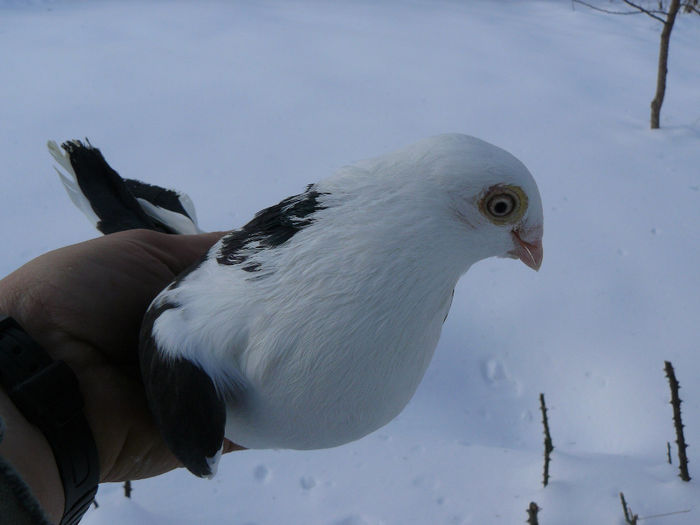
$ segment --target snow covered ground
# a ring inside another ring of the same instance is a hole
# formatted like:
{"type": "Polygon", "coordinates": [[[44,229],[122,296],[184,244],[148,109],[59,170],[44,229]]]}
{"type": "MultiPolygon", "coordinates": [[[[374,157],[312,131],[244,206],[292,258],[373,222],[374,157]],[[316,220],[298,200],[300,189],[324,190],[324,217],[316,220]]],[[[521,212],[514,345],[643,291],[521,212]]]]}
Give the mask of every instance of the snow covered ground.
{"type": "Polygon", "coordinates": [[[700,478],[700,129],[700,71],[697,58],[700,24],[698,16],[680,15],[672,36],[669,82],[660,131],[648,130],[648,107],[654,88],[660,24],[644,16],[616,17],[573,6],[570,1],[370,2],[183,2],[0,0],[0,119],[2,275],[47,250],[96,236],[82,215],[72,207],[52,169],[45,141],[88,136],[121,174],[187,191],[198,205],[200,221],[207,230],[240,226],[257,210],[294,193],[346,163],[392,150],[422,137],[453,130],[475,135],[510,150],[530,168],[540,186],[545,210],[545,260],[539,274],[507,259],[480,262],[462,279],[433,362],[415,398],[397,420],[359,442],[328,451],[246,451],[226,456],[214,481],[199,480],[184,471],[134,483],[133,499],[124,499],[120,485],[104,485],[84,524],[309,524],[330,525],[523,523],[530,500],[539,503],[541,525],[624,524],[618,493],[623,490],[632,509],[642,517],[688,511],[647,520],[649,524],[700,524],[700,490],[696,480],[684,484],[666,461],[666,442],[674,439],[663,360],[673,361],[681,384],[691,475],[700,478]],[[537,401],[540,391],[547,395],[554,446],[550,486],[542,488],[542,429],[537,401]]]}

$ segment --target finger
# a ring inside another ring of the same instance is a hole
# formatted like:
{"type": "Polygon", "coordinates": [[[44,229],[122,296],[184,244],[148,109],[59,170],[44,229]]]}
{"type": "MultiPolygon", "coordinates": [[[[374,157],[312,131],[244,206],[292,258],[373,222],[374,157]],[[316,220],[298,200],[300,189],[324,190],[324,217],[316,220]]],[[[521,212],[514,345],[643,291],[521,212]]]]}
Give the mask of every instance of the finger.
{"type": "Polygon", "coordinates": [[[228,232],[221,231],[189,235],[173,235],[165,234],[168,242],[169,241],[175,246],[186,246],[192,249],[202,251],[206,251],[222,237],[228,232]]]}
{"type": "Polygon", "coordinates": [[[230,452],[242,450],[246,450],[245,447],[242,447],[225,438],[223,444],[223,453],[225,454],[230,452]]]}

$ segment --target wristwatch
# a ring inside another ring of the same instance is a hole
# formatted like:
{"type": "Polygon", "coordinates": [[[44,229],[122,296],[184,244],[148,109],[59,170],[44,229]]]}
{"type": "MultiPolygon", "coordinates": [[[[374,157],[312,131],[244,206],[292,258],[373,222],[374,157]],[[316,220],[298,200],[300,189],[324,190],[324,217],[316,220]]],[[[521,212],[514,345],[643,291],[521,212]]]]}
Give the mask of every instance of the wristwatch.
{"type": "Polygon", "coordinates": [[[90,428],[83,412],[83,399],[75,374],[65,362],[52,359],[44,349],[37,343],[11,318],[0,314],[0,385],[27,420],[42,431],[53,451],[65,494],[64,513],[59,525],[76,525],[94,500],[99,482],[99,464],[96,445],[90,428]]]}

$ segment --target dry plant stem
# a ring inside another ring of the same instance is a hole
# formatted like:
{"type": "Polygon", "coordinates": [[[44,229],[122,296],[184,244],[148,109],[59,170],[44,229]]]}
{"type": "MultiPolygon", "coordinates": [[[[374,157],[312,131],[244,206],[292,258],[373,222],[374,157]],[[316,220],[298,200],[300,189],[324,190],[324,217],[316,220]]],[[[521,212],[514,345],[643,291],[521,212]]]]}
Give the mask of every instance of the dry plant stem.
{"type": "Polygon", "coordinates": [[[688,460],[686,451],[687,445],[685,441],[681,412],[681,400],[679,397],[679,384],[675,376],[674,369],[670,361],[665,361],[665,371],[669,382],[671,393],[671,404],[673,408],[673,417],[676,434],[676,441],[678,450],[680,477],[683,481],[690,481],[691,477],[689,476],[688,465],[688,460]]]}
{"type": "Polygon", "coordinates": [[[538,518],[538,512],[540,509],[535,502],[531,502],[527,510],[528,518],[527,522],[525,522],[529,525],[539,525],[538,518]]]}
{"type": "Polygon", "coordinates": [[[543,483],[545,487],[548,485],[549,477],[549,466],[551,459],[551,453],[554,449],[550,432],[544,394],[540,393],[540,406],[542,414],[542,420],[544,428],[544,460],[543,483]]]}
{"type": "Polygon", "coordinates": [[[620,498],[623,509],[624,517],[626,523],[632,525],[637,525],[638,515],[632,513],[631,509],[627,505],[624,495],[621,491],[620,493],[620,498]]]}

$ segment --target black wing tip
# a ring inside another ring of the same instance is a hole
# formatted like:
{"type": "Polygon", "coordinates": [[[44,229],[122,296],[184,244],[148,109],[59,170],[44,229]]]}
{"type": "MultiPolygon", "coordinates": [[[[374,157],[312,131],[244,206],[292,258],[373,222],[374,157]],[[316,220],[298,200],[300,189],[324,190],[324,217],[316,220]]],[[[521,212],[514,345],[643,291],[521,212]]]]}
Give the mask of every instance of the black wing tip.
{"type": "Polygon", "coordinates": [[[189,457],[185,454],[177,457],[189,471],[197,477],[211,479],[214,475],[216,471],[211,468],[212,460],[215,456],[210,457],[202,457],[201,455],[196,457],[193,456],[189,457]]]}
{"type": "Polygon", "coordinates": [[[212,477],[214,473],[212,469],[223,446],[226,417],[225,403],[218,394],[211,378],[198,365],[183,357],[172,358],[163,354],[152,335],[152,326],[156,319],[165,311],[177,306],[166,302],[160,306],[149,309],[144,319],[141,334],[140,363],[148,404],[163,438],[170,449],[189,471],[199,477],[212,477]]]}

